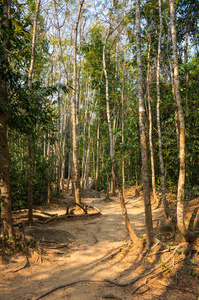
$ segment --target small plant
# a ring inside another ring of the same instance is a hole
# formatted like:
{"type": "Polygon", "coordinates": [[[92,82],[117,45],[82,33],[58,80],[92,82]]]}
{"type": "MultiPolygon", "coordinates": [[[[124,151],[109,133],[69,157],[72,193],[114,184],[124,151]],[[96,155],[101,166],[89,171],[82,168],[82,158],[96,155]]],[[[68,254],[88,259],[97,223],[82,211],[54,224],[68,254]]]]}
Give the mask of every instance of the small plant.
{"type": "Polygon", "coordinates": [[[143,234],[141,234],[140,237],[140,239],[144,239],[145,238],[143,234]]]}
{"type": "Polygon", "coordinates": [[[189,275],[194,276],[196,275],[196,273],[192,266],[186,265],[185,268],[189,275]]]}
{"type": "Polygon", "coordinates": [[[198,265],[197,264],[197,261],[194,259],[190,259],[188,260],[189,264],[190,265],[185,265],[185,268],[189,275],[194,276],[196,276],[197,275],[195,269],[194,271],[194,266],[198,265]]]}
{"type": "Polygon", "coordinates": [[[159,219],[161,223],[162,222],[165,220],[163,216],[162,215],[159,219]]]}
{"type": "Polygon", "coordinates": [[[168,267],[164,262],[161,261],[161,259],[159,260],[163,268],[164,266],[165,269],[169,269],[169,265],[168,267]]]}
{"type": "Polygon", "coordinates": [[[194,265],[198,265],[197,264],[196,260],[192,259],[189,259],[189,262],[194,265]]]}
{"type": "Polygon", "coordinates": [[[5,253],[8,255],[12,255],[13,253],[13,252],[12,248],[11,248],[7,246],[5,249],[5,253]]]}
{"type": "Polygon", "coordinates": [[[166,242],[168,243],[163,243],[164,247],[170,250],[172,248],[172,244],[174,243],[171,242],[166,242]]]}
{"type": "Polygon", "coordinates": [[[176,251],[178,254],[182,254],[182,250],[181,249],[177,249],[176,251]]]}

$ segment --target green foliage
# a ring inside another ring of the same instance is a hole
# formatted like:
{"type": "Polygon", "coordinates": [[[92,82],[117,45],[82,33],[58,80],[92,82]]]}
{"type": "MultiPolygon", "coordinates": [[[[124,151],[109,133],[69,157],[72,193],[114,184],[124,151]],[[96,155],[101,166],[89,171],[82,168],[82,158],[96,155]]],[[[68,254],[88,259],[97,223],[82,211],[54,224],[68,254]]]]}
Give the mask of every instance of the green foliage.
{"type": "MultiPolygon", "coordinates": [[[[60,158],[55,156],[53,152],[60,137],[57,124],[61,125],[64,119],[63,114],[59,117],[58,106],[62,106],[62,114],[69,112],[69,107],[66,107],[63,93],[69,93],[69,106],[70,104],[72,75],[71,44],[70,34],[66,38],[65,27],[60,27],[61,38],[56,37],[49,38],[46,32],[47,21],[41,13],[38,22],[33,85],[29,90],[27,76],[30,64],[32,37],[32,29],[35,6],[35,2],[30,0],[22,5],[20,1],[12,0],[12,27],[8,29],[2,22],[2,2],[0,2],[0,23],[1,27],[0,38],[0,77],[6,76],[9,84],[9,105],[0,103],[0,109],[7,110],[9,117],[9,127],[10,161],[13,209],[27,206],[28,182],[28,152],[27,135],[31,133],[34,139],[34,204],[43,204],[46,200],[48,179],[51,183],[56,182],[57,162],[60,158]],[[53,150],[48,159],[43,150],[44,143],[50,142],[53,150]],[[61,83],[65,80],[64,70],[66,66],[68,87],[59,82],[58,61],[61,69],[61,83]],[[2,45],[9,37],[6,47],[2,45]],[[62,56],[59,52],[62,45],[62,56]]],[[[126,181],[130,184],[135,184],[136,178],[141,181],[141,162],[137,92],[136,48],[135,37],[135,10],[133,6],[128,16],[117,30],[109,38],[106,49],[106,61],[109,80],[110,107],[111,121],[116,120],[116,124],[114,132],[115,146],[115,155],[118,163],[120,176],[122,164],[122,152],[124,152],[126,181]],[[124,101],[125,118],[124,135],[124,144],[122,144],[121,109],[121,96],[123,77],[124,51],[126,47],[127,53],[125,72],[124,101]],[[124,31],[128,33],[127,46],[124,42],[124,31]]],[[[197,8],[195,2],[186,0],[176,2],[178,37],[181,95],[186,124],[186,196],[188,200],[199,195],[198,169],[199,165],[199,145],[198,130],[199,126],[198,91],[199,74],[198,53],[193,50],[198,41],[197,32],[197,8]],[[190,40],[191,54],[187,63],[184,63],[183,50],[184,40],[188,26],[190,30],[190,40]],[[189,85],[187,90],[185,79],[186,72],[189,71],[189,85]]],[[[80,75],[80,136],[83,131],[85,119],[85,103],[94,110],[91,128],[91,137],[93,144],[94,157],[96,157],[96,131],[98,118],[100,123],[100,152],[99,189],[108,191],[112,173],[110,154],[109,136],[106,115],[106,94],[102,60],[103,46],[107,28],[105,23],[99,25],[99,20],[94,20],[91,27],[86,24],[88,31],[83,35],[81,46],[78,50],[82,65],[77,67],[80,75]],[[88,86],[91,91],[92,97],[88,92],[88,86]]],[[[161,74],[160,78],[161,98],[160,108],[161,112],[162,144],[166,175],[167,188],[177,191],[177,187],[179,172],[179,142],[178,138],[179,122],[175,100],[173,96],[170,74],[172,63],[172,47],[168,32],[169,9],[168,2],[164,1],[162,5],[163,23],[163,33],[161,49],[161,74]]],[[[156,116],[156,63],[159,26],[159,14],[157,0],[147,1],[142,2],[141,13],[145,20],[142,24],[142,38],[143,84],[145,99],[147,100],[146,82],[148,57],[148,32],[151,39],[151,57],[152,77],[150,85],[152,115],[153,121],[153,137],[156,183],[160,186],[160,178],[156,116]]],[[[117,4],[113,11],[114,22],[123,14],[123,4],[117,4]]],[[[67,177],[68,157],[70,149],[70,125],[66,139],[66,175],[67,177]]],[[[146,101],[146,132],[148,138],[148,106],[146,101]]],[[[81,163],[83,150],[83,139],[81,139],[79,149],[81,163]]],[[[68,7],[64,14],[64,18],[69,16],[70,12],[68,7]]],[[[92,167],[91,176],[95,178],[95,171],[92,167]]],[[[87,135],[84,141],[87,147],[88,140],[87,135]]],[[[88,14],[86,8],[81,16],[88,14]]],[[[54,7],[49,3],[49,11],[54,7]]],[[[148,146],[148,158],[150,158],[150,151],[148,146]]],[[[59,1],[60,6],[66,2],[59,1]]]]}
{"type": "Polygon", "coordinates": [[[174,243],[171,242],[166,242],[168,243],[163,243],[164,247],[170,250],[172,248],[172,244],[174,243]]]}
{"type": "Polygon", "coordinates": [[[161,261],[161,259],[159,260],[162,266],[163,267],[168,270],[169,268],[170,267],[166,265],[166,263],[161,261]]]}
{"type": "Polygon", "coordinates": [[[189,275],[194,276],[196,276],[196,271],[194,270],[192,266],[188,265],[186,265],[185,268],[189,275]]]}
{"type": "MultiPolygon", "coordinates": [[[[27,208],[28,204],[28,184],[29,172],[28,153],[27,149],[28,143],[26,135],[23,135],[20,133],[12,131],[10,134],[10,162],[11,184],[11,192],[12,206],[13,210],[24,208],[27,208]]],[[[34,205],[41,205],[45,203],[47,198],[47,193],[48,181],[53,182],[55,181],[54,173],[51,167],[50,167],[53,162],[53,157],[49,161],[43,154],[43,149],[34,143],[34,169],[33,192],[33,201],[34,205]]]]}

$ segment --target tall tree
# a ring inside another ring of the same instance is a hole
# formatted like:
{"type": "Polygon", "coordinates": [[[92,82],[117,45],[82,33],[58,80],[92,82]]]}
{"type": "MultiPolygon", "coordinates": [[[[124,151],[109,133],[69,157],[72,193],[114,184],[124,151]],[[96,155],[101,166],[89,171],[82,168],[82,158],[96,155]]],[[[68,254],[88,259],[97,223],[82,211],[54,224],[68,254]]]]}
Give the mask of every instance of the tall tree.
{"type": "Polygon", "coordinates": [[[96,160],[96,167],[95,182],[95,188],[98,192],[98,185],[99,169],[99,147],[100,131],[100,122],[99,117],[98,115],[97,122],[97,142],[96,157],[97,155],[96,160]]]}
{"type": "Polygon", "coordinates": [[[139,110],[139,116],[140,138],[141,144],[142,166],[142,179],[144,196],[145,212],[145,217],[146,235],[148,247],[154,242],[154,238],[152,218],[151,205],[150,198],[149,175],[148,167],[147,148],[146,138],[145,125],[145,110],[143,92],[143,77],[142,66],[141,43],[141,29],[140,24],[141,20],[140,15],[140,0],[136,0],[136,34],[137,56],[137,74],[138,88],[139,110]]]}
{"type": "Polygon", "coordinates": [[[7,128],[8,114],[7,106],[9,101],[8,96],[8,77],[9,72],[8,49],[11,37],[11,29],[12,25],[11,18],[11,0],[5,0],[0,3],[0,196],[1,210],[2,228],[2,232],[3,238],[11,238],[14,233],[14,230],[12,222],[11,199],[10,182],[9,156],[8,149],[8,132],[7,128]]]}
{"type": "MultiPolygon", "coordinates": [[[[28,137],[29,158],[29,177],[28,196],[28,201],[29,205],[28,214],[28,222],[29,224],[33,224],[33,217],[32,213],[33,207],[33,161],[32,138],[33,140],[32,134],[31,132],[28,137]]],[[[35,57],[36,39],[36,34],[37,24],[39,13],[39,9],[41,0],[37,0],[36,4],[34,21],[32,35],[32,45],[31,54],[30,67],[28,73],[28,83],[29,91],[32,92],[32,88],[33,74],[35,57]]],[[[31,102],[31,97],[30,100],[31,102]]]]}
{"type": "Polygon", "coordinates": [[[122,114],[121,118],[122,126],[122,178],[123,192],[123,196],[126,203],[125,192],[125,164],[124,147],[124,100],[125,82],[125,77],[126,59],[126,52],[127,36],[125,31],[125,41],[124,58],[123,68],[122,77],[122,91],[121,95],[122,107],[122,114]]]}
{"type": "Polygon", "coordinates": [[[153,140],[152,133],[153,125],[152,116],[151,101],[152,103],[151,94],[151,36],[149,30],[149,26],[148,21],[147,19],[148,31],[147,29],[148,42],[147,65],[147,92],[148,104],[149,122],[149,142],[150,146],[151,162],[151,172],[152,182],[152,186],[154,201],[157,202],[156,184],[155,179],[155,174],[154,157],[154,153],[153,140]]]}
{"type": "Polygon", "coordinates": [[[73,52],[73,87],[72,108],[72,135],[73,155],[74,177],[74,192],[75,200],[77,204],[81,204],[81,195],[80,176],[79,158],[78,141],[78,125],[77,118],[78,120],[77,109],[77,90],[76,92],[77,86],[77,43],[78,27],[82,8],[84,1],[85,0],[81,0],[79,3],[77,17],[75,24],[74,31],[73,52]]]}
{"type": "Polygon", "coordinates": [[[116,181],[119,192],[119,197],[122,213],[125,223],[126,228],[131,238],[134,243],[139,243],[139,240],[134,231],[131,225],[128,215],[123,195],[123,190],[121,181],[118,172],[118,168],[117,163],[115,159],[113,143],[113,134],[111,120],[110,110],[109,91],[109,82],[107,69],[106,62],[106,47],[108,39],[111,33],[111,21],[112,17],[110,12],[109,26],[108,29],[103,48],[103,69],[105,77],[106,98],[106,110],[108,126],[109,133],[110,149],[110,154],[112,166],[116,181]]]}
{"type": "Polygon", "coordinates": [[[177,37],[175,17],[175,11],[174,0],[170,0],[170,20],[171,30],[173,49],[174,74],[175,95],[178,111],[180,132],[179,133],[180,137],[179,152],[179,168],[180,166],[178,183],[177,202],[177,224],[178,228],[187,241],[193,238],[193,234],[186,229],[184,221],[184,203],[185,181],[185,124],[184,115],[181,98],[180,90],[179,69],[178,65],[177,42],[177,37]]]}
{"type": "Polygon", "coordinates": [[[158,135],[159,155],[160,167],[161,178],[162,196],[166,217],[168,218],[170,214],[166,198],[165,177],[165,172],[163,156],[162,147],[162,135],[161,130],[160,111],[160,69],[161,49],[162,29],[162,17],[161,0],[159,0],[159,12],[160,26],[158,42],[158,46],[157,65],[156,79],[157,95],[157,105],[156,109],[157,113],[157,117],[158,135]]]}

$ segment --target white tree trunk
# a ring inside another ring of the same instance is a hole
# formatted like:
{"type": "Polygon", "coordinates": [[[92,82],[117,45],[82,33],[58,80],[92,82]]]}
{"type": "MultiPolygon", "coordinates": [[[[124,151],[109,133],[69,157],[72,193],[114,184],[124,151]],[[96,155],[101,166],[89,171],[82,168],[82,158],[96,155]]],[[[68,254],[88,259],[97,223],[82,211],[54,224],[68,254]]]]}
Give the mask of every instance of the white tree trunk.
{"type": "Polygon", "coordinates": [[[147,56],[148,60],[147,67],[147,91],[148,103],[149,121],[149,142],[150,146],[151,162],[151,168],[152,184],[152,188],[153,192],[154,202],[157,203],[156,182],[155,184],[155,174],[154,157],[154,153],[153,142],[152,133],[153,123],[152,119],[151,102],[150,86],[151,82],[151,68],[150,64],[151,50],[151,37],[149,31],[148,32],[148,52],[147,56]]]}
{"type": "Polygon", "coordinates": [[[100,130],[100,125],[99,116],[98,116],[97,131],[97,151],[96,156],[97,154],[96,163],[96,169],[95,184],[95,188],[98,192],[98,184],[99,168],[99,146],[100,130]]]}
{"type": "Polygon", "coordinates": [[[178,185],[177,202],[177,224],[178,228],[187,241],[193,239],[193,234],[188,231],[185,226],[184,219],[184,202],[185,180],[185,125],[184,114],[182,106],[180,90],[179,71],[178,63],[177,46],[177,37],[175,19],[175,13],[174,0],[170,0],[170,15],[171,31],[173,47],[174,74],[174,78],[175,92],[176,100],[178,111],[180,130],[180,134],[179,157],[179,165],[180,165],[178,185]]]}
{"type": "Polygon", "coordinates": [[[140,0],[136,0],[136,35],[137,53],[137,57],[138,79],[138,88],[139,110],[139,115],[140,137],[141,144],[142,164],[142,177],[144,197],[145,211],[145,217],[146,235],[148,247],[154,242],[154,238],[152,218],[151,205],[150,199],[149,176],[148,168],[147,147],[145,129],[145,110],[143,92],[143,80],[142,67],[141,44],[141,35],[140,20],[141,22],[140,15],[140,0]]]}
{"type": "MultiPolygon", "coordinates": [[[[33,171],[34,173],[33,166],[33,160],[32,141],[32,134],[29,134],[28,139],[29,160],[29,175],[28,194],[28,222],[29,224],[33,224],[33,218],[32,214],[33,206],[33,171]]],[[[34,65],[35,57],[36,36],[37,23],[39,15],[40,0],[37,0],[33,27],[32,40],[32,47],[31,54],[30,67],[28,73],[28,86],[31,92],[32,88],[32,82],[34,65]]]]}
{"type": "Polygon", "coordinates": [[[160,67],[161,49],[162,29],[162,19],[161,4],[161,0],[159,0],[159,11],[160,25],[160,29],[158,41],[158,47],[157,66],[156,80],[157,92],[157,105],[156,109],[157,113],[157,118],[158,134],[159,154],[160,168],[161,176],[162,196],[164,207],[165,212],[167,219],[170,215],[169,210],[166,198],[166,194],[165,183],[166,182],[165,177],[165,172],[163,156],[162,149],[162,135],[161,130],[160,111],[160,67]]]}
{"type": "Polygon", "coordinates": [[[77,93],[76,91],[77,85],[77,40],[78,28],[80,17],[81,12],[84,1],[85,0],[83,0],[79,2],[78,11],[77,17],[74,29],[74,33],[73,52],[73,87],[72,108],[72,131],[73,153],[73,160],[74,174],[73,178],[74,186],[74,194],[75,200],[77,204],[81,205],[81,193],[80,178],[79,157],[79,153],[78,149],[79,145],[78,130],[78,124],[77,103],[77,93]]]}
{"type": "Polygon", "coordinates": [[[106,64],[106,59],[105,55],[106,51],[106,46],[110,33],[110,28],[111,24],[110,22],[103,48],[103,68],[105,77],[106,85],[106,108],[108,127],[109,131],[110,149],[110,154],[112,165],[115,175],[117,184],[119,191],[119,197],[122,213],[124,220],[126,228],[131,238],[134,243],[138,243],[140,242],[138,238],[132,228],[129,220],[127,211],[123,195],[122,185],[119,176],[117,166],[114,155],[113,146],[113,137],[111,121],[110,113],[109,100],[109,84],[107,71],[106,64]]]}
{"type": "Polygon", "coordinates": [[[124,200],[126,203],[125,192],[125,164],[124,147],[124,100],[125,82],[125,77],[126,59],[126,46],[127,40],[126,31],[125,34],[125,41],[124,58],[123,68],[122,77],[122,92],[121,96],[122,106],[122,140],[122,178],[123,194],[124,200]]]}

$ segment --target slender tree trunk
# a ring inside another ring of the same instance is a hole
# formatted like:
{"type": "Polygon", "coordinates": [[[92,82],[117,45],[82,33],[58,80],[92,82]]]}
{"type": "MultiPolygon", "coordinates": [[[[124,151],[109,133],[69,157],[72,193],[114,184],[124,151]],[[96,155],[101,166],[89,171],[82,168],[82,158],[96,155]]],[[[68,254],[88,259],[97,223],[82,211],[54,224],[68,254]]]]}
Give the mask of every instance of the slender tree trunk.
{"type": "MultiPolygon", "coordinates": [[[[57,163],[57,191],[60,196],[61,187],[60,185],[61,179],[61,153],[62,149],[61,148],[62,144],[62,140],[61,135],[62,135],[61,128],[61,91],[59,87],[58,90],[58,116],[57,133],[58,137],[57,146],[57,158],[58,156],[57,163]]],[[[57,50],[57,57],[58,63],[59,81],[59,86],[61,83],[61,70],[59,58],[58,49],[57,50]]]]}
{"type": "Polygon", "coordinates": [[[29,176],[28,193],[28,221],[29,225],[32,225],[33,223],[33,171],[34,173],[33,166],[33,155],[32,138],[32,134],[29,134],[28,139],[28,143],[29,161],[29,176]]]}
{"type": "Polygon", "coordinates": [[[88,132],[88,139],[87,154],[86,159],[85,172],[84,176],[85,174],[85,181],[84,179],[86,189],[90,188],[89,187],[89,177],[90,161],[90,146],[91,138],[90,131],[91,127],[90,129],[91,124],[90,126],[91,120],[91,116],[89,117],[88,132]]]}
{"type": "MultiPolygon", "coordinates": [[[[112,171],[111,182],[111,195],[115,196],[116,195],[115,188],[115,174],[113,169],[113,165],[112,167],[112,171]]],[[[116,119],[115,108],[115,104],[114,106],[113,121],[113,131],[114,133],[115,132],[116,126],[116,119]]],[[[115,134],[113,133],[113,154],[115,157],[115,134]]]]}
{"type": "MultiPolygon", "coordinates": [[[[85,106],[84,104],[85,109],[85,113],[84,120],[83,125],[84,123],[83,136],[83,146],[82,163],[82,191],[81,191],[83,196],[85,185],[85,164],[86,148],[86,132],[87,116],[88,111],[87,102],[85,98],[85,106]]],[[[88,92],[88,83],[86,86],[86,89],[88,97],[89,97],[88,92]]]]}
{"type": "Polygon", "coordinates": [[[98,116],[97,131],[97,151],[96,156],[97,154],[96,165],[96,171],[95,184],[95,188],[98,192],[98,184],[99,168],[99,146],[100,130],[100,125],[99,116],[98,116]]]}
{"type": "Polygon", "coordinates": [[[51,147],[50,143],[49,134],[48,135],[47,151],[48,170],[48,172],[47,179],[48,177],[47,181],[48,179],[47,195],[47,203],[50,204],[51,198],[51,189],[50,174],[51,170],[50,161],[50,153],[51,155],[50,147],[51,147]]]}
{"type": "MultiPolygon", "coordinates": [[[[69,190],[71,178],[72,176],[72,149],[71,147],[69,153],[68,168],[68,175],[67,186],[67,190],[69,190]]],[[[72,142],[71,143],[72,145],[72,142]]]]}
{"type": "Polygon", "coordinates": [[[150,198],[149,177],[148,167],[147,148],[146,140],[145,125],[145,111],[143,93],[143,86],[142,88],[143,83],[142,64],[141,48],[141,44],[140,11],[140,0],[136,0],[136,35],[137,53],[137,57],[138,79],[138,87],[139,109],[139,115],[140,137],[141,144],[142,164],[142,177],[144,197],[145,211],[145,217],[146,235],[148,247],[153,243],[154,239],[151,206],[150,198]]]}
{"type": "MultiPolygon", "coordinates": [[[[72,151],[73,153],[72,148],[72,124],[71,115],[69,115],[70,132],[70,148],[68,160],[68,173],[67,186],[67,190],[69,190],[70,183],[72,176],[72,163],[73,165],[72,158],[72,151]]],[[[69,110],[69,114],[71,114],[71,110],[69,110]]]]}
{"type": "Polygon", "coordinates": [[[180,90],[179,71],[178,63],[177,46],[177,38],[175,18],[175,13],[174,0],[170,0],[170,15],[171,31],[173,47],[174,74],[175,93],[179,117],[180,135],[179,161],[180,170],[179,171],[178,189],[177,198],[177,224],[178,228],[186,240],[190,241],[193,237],[193,234],[186,229],[184,221],[184,201],[185,179],[185,126],[184,115],[182,106],[180,90]]]}
{"type": "MultiPolygon", "coordinates": [[[[58,158],[57,179],[58,177],[57,184],[57,188],[58,194],[59,192],[64,190],[64,184],[65,164],[65,160],[66,162],[65,156],[66,142],[67,126],[68,118],[68,114],[66,111],[66,106],[68,110],[70,101],[68,93],[67,96],[68,100],[68,104],[63,104],[64,108],[61,112],[60,94],[60,90],[58,93],[58,110],[59,114],[58,133],[58,149],[59,155],[58,153],[59,160],[58,158]],[[62,126],[60,126],[61,118],[62,113],[63,115],[63,110],[65,112],[63,116],[62,122],[62,126]],[[60,131],[61,129],[61,133],[60,135],[60,131]]],[[[56,20],[56,24],[54,24],[57,30],[57,35],[59,43],[57,47],[57,57],[59,76],[59,85],[61,82],[61,67],[59,55],[59,51],[60,49],[61,61],[62,65],[63,65],[65,76],[65,80],[66,86],[68,83],[68,73],[66,65],[64,59],[63,54],[61,37],[60,32],[60,26],[57,9],[57,2],[54,0],[55,16],[56,20]]]]}
{"type": "Polygon", "coordinates": [[[62,147],[61,164],[61,174],[60,178],[61,182],[61,188],[62,192],[64,191],[64,187],[65,173],[65,165],[66,157],[65,153],[66,149],[66,142],[67,130],[68,118],[66,115],[66,119],[64,121],[65,125],[63,131],[63,136],[62,147]]]}
{"type": "Polygon", "coordinates": [[[126,43],[127,37],[125,32],[125,42],[124,59],[123,67],[122,78],[122,92],[121,96],[122,106],[122,180],[123,194],[124,200],[126,203],[125,192],[125,164],[124,147],[124,99],[125,81],[125,77],[126,59],[126,43]]]}
{"type": "MultiPolygon", "coordinates": [[[[185,73],[185,84],[186,90],[185,94],[186,106],[186,113],[188,113],[189,107],[188,95],[189,93],[189,69],[187,65],[185,67],[186,72],[185,73]]],[[[190,25],[188,25],[185,38],[184,47],[184,63],[187,64],[188,62],[188,40],[190,29],[190,25]]]]}
{"type": "MultiPolygon", "coordinates": [[[[167,35],[168,35],[167,42],[167,47],[168,59],[170,71],[172,91],[173,97],[176,102],[175,93],[174,78],[174,74],[172,65],[171,60],[169,55],[170,43],[170,37],[171,39],[170,30],[170,24],[167,23],[168,32],[167,35]]],[[[177,139],[177,145],[179,148],[179,136],[178,119],[178,115],[176,110],[175,113],[175,123],[177,139]]]]}
{"type": "MultiPolygon", "coordinates": [[[[129,157],[128,162],[128,181],[130,181],[130,170],[131,162],[129,157]]],[[[130,157],[130,152],[129,155],[130,157]]]]}
{"type": "MultiPolygon", "coordinates": [[[[34,173],[33,166],[33,154],[32,145],[33,137],[31,132],[28,137],[28,141],[29,159],[29,176],[28,195],[28,204],[29,202],[28,209],[28,222],[31,226],[33,223],[33,217],[32,213],[33,207],[33,171],[34,173]]],[[[28,85],[30,92],[32,89],[33,72],[34,66],[35,56],[36,36],[37,21],[38,19],[39,14],[40,0],[37,0],[33,27],[32,40],[32,46],[31,57],[30,66],[28,74],[28,85]]],[[[30,100],[31,102],[31,97],[30,100]]]]}
{"type": "MultiPolygon", "coordinates": [[[[93,172],[92,170],[93,176],[94,179],[95,177],[95,168],[96,164],[95,160],[96,160],[95,156],[94,143],[93,136],[91,141],[92,147],[92,155],[93,161],[92,166],[93,172]]],[[[94,188],[92,183],[92,190],[94,188]]]]}
{"type": "Polygon", "coordinates": [[[110,23],[108,30],[106,38],[104,43],[103,50],[103,68],[105,77],[106,85],[106,105],[107,119],[109,132],[110,148],[110,154],[112,165],[115,175],[117,185],[119,192],[119,197],[122,213],[124,220],[126,228],[131,238],[134,243],[138,243],[140,242],[138,238],[132,228],[130,222],[125,204],[125,202],[123,196],[123,191],[122,186],[118,172],[118,170],[114,155],[113,146],[113,135],[112,130],[110,113],[109,100],[109,87],[108,76],[106,66],[106,58],[105,56],[106,46],[110,33],[110,28],[111,24],[110,23]]]}
{"type": "Polygon", "coordinates": [[[140,194],[138,190],[138,178],[137,165],[137,161],[136,159],[135,166],[135,178],[136,182],[135,189],[135,195],[133,196],[138,197],[140,194]]]}
{"type": "Polygon", "coordinates": [[[159,11],[160,25],[160,29],[158,41],[158,47],[157,66],[156,80],[157,92],[157,109],[156,107],[157,115],[158,137],[159,150],[160,170],[161,176],[162,196],[164,207],[165,212],[167,219],[170,215],[169,210],[166,198],[166,194],[165,183],[166,182],[165,177],[165,172],[163,156],[162,149],[162,135],[161,130],[160,111],[160,65],[161,49],[162,29],[162,19],[161,4],[161,0],[159,0],[159,11]]]}
{"type": "MultiPolygon", "coordinates": [[[[186,64],[185,67],[185,92],[186,110],[186,115],[188,118],[189,112],[189,67],[187,66],[188,60],[188,42],[190,31],[190,17],[189,19],[189,23],[186,30],[185,42],[184,43],[184,63],[186,64]]],[[[190,185],[190,181],[189,178],[190,172],[189,163],[187,166],[187,172],[186,170],[187,178],[186,176],[188,184],[190,185]]],[[[190,156],[189,155],[188,150],[188,148],[185,149],[186,153],[186,157],[190,156]]]]}
{"type": "MultiPolygon", "coordinates": [[[[4,240],[6,237],[11,238],[14,234],[14,229],[12,221],[11,196],[10,185],[10,171],[9,164],[8,141],[8,131],[7,126],[8,114],[7,109],[0,109],[0,199],[1,209],[2,231],[2,236],[4,240]]],[[[5,51],[4,53],[0,53],[0,66],[2,74],[0,76],[0,107],[7,107],[8,103],[8,88],[7,75],[9,67],[8,59],[6,51],[6,46],[10,39],[9,32],[11,28],[11,1],[5,0],[3,3],[3,13],[4,21],[0,20],[0,35],[2,36],[4,29],[2,29],[2,25],[6,28],[7,32],[6,37],[4,37],[2,47],[5,51]]]]}
{"type": "Polygon", "coordinates": [[[81,193],[80,179],[79,158],[78,143],[78,139],[77,118],[78,120],[77,111],[77,104],[76,100],[77,92],[76,94],[77,78],[77,57],[76,59],[77,53],[77,42],[78,26],[81,12],[84,1],[85,0],[83,0],[79,2],[79,4],[77,18],[75,25],[74,31],[74,35],[73,56],[73,87],[72,108],[72,132],[73,152],[73,156],[74,176],[74,180],[73,178],[74,184],[74,194],[75,200],[77,204],[81,204],[81,193]]]}
{"type": "Polygon", "coordinates": [[[83,196],[84,186],[84,180],[85,176],[84,176],[85,160],[85,142],[86,126],[86,120],[84,120],[84,124],[83,137],[83,148],[82,163],[82,189],[81,191],[83,196]]]}
{"type": "Polygon", "coordinates": [[[157,203],[156,182],[155,184],[155,174],[154,157],[153,140],[152,136],[152,132],[153,124],[152,120],[151,101],[150,87],[151,81],[151,67],[150,62],[151,44],[151,39],[150,34],[148,29],[148,52],[147,57],[148,55],[147,72],[147,89],[148,103],[149,121],[149,142],[150,146],[151,162],[151,166],[152,184],[152,188],[153,192],[154,202],[157,203]]]}

